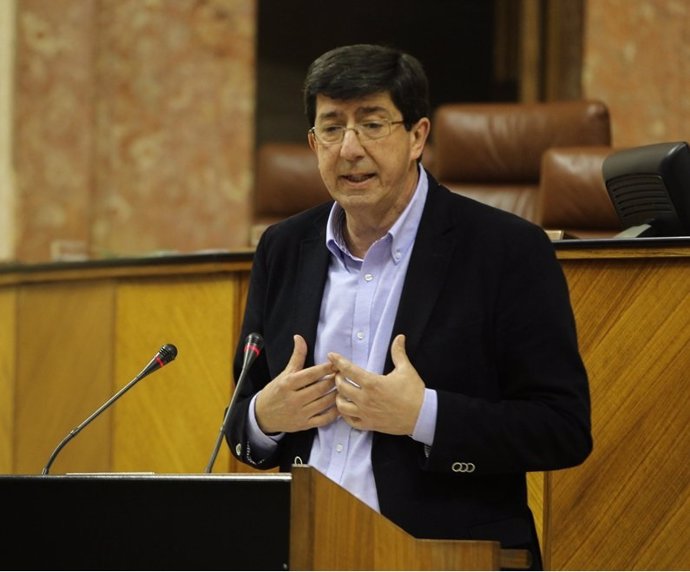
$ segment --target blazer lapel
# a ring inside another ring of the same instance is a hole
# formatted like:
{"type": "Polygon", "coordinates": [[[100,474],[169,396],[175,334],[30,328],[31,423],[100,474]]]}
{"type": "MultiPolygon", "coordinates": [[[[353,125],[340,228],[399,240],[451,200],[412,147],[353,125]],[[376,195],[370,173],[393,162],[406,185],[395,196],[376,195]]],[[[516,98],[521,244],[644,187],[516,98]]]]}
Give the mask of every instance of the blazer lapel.
{"type": "MultiPolygon", "coordinates": [[[[393,337],[400,333],[406,334],[406,350],[409,355],[413,355],[428,324],[432,310],[445,283],[453,251],[457,246],[448,233],[451,227],[450,210],[446,204],[445,195],[436,181],[429,177],[429,192],[411,256],[393,329],[393,337]]],[[[385,372],[390,371],[394,367],[389,353],[386,361],[385,372]]]]}
{"type": "Polygon", "coordinates": [[[314,361],[314,348],[322,298],[326,282],[329,260],[329,252],[325,245],[325,226],[312,237],[301,241],[299,261],[296,277],[297,294],[299,298],[293,309],[293,322],[295,326],[294,331],[301,334],[305,339],[308,349],[306,360],[306,365],[312,365],[314,361]]]}
{"type": "MultiPolygon", "coordinates": [[[[433,178],[429,175],[429,193],[415,241],[393,329],[393,336],[403,332],[406,336],[406,349],[409,356],[413,354],[426,328],[432,311],[445,281],[452,255],[456,247],[448,232],[452,228],[451,211],[446,200],[448,191],[441,188],[433,178]]],[[[299,301],[293,310],[292,319],[295,326],[294,331],[303,335],[308,346],[307,365],[314,365],[314,348],[322,298],[327,276],[330,253],[325,244],[325,220],[318,217],[314,234],[302,241],[298,266],[295,277],[299,301]]],[[[384,371],[392,370],[392,360],[389,353],[384,371]]]]}

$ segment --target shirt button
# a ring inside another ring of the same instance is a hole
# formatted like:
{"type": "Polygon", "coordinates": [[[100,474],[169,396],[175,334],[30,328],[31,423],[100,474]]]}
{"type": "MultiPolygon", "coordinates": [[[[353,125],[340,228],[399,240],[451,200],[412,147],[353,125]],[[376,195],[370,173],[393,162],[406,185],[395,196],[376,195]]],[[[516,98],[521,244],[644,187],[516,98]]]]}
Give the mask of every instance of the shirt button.
{"type": "Polygon", "coordinates": [[[360,331],[356,333],[356,336],[359,341],[360,340],[364,339],[364,333],[360,331]]]}
{"type": "Polygon", "coordinates": [[[366,275],[365,273],[364,279],[367,283],[368,282],[372,281],[374,277],[372,274],[368,273],[366,275]]]}
{"type": "Polygon", "coordinates": [[[341,444],[337,444],[336,446],[336,450],[339,454],[340,453],[343,451],[343,445],[341,444]]]}

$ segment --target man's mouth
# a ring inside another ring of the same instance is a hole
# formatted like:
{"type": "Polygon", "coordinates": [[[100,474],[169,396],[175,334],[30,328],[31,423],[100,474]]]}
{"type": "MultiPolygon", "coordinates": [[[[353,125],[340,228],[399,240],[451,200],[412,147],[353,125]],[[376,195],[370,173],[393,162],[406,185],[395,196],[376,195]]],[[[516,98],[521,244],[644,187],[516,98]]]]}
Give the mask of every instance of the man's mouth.
{"type": "Polygon", "coordinates": [[[361,183],[366,181],[374,177],[374,174],[370,173],[365,173],[361,174],[352,174],[344,175],[341,177],[345,179],[349,182],[354,183],[361,183]]]}

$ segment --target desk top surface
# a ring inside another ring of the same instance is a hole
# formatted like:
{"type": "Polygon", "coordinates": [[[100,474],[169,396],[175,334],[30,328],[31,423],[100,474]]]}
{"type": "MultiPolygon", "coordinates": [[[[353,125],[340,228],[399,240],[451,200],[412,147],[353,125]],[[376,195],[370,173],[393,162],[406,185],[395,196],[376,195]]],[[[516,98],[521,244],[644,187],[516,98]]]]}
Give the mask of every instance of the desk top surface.
{"type": "MultiPolygon", "coordinates": [[[[105,274],[116,273],[117,269],[127,269],[146,273],[161,274],[176,272],[183,268],[192,273],[209,269],[216,271],[249,270],[253,256],[253,249],[240,249],[236,250],[185,253],[162,253],[132,257],[36,263],[0,263],[0,275],[21,275],[25,277],[55,274],[73,273],[88,270],[105,274]]],[[[652,237],[596,239],[571,239],[555,240],[553,243],[559,259],[588,258],[638,258],[661,257],[690,257],[690,237],[652,237]]]]}

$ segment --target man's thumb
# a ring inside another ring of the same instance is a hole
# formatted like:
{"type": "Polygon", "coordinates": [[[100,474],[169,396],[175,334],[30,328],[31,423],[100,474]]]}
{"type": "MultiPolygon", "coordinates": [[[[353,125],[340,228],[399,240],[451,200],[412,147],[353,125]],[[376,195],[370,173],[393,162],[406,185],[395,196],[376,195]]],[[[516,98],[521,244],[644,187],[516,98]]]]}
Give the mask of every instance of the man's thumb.
{"type": "Polygon", "coordinates": [[[406,339],[404,334],[398,334],[394,339],[391,345],[391,356],[394,366],[397,367],[405,363],[409,362],[406,352],[405,345],[405,341],[406,339]]]}
{"type": "Polygon", "coordinates": [[[291,372],[298,371],[304,368],[305,358],[306,360],[307,346],[306,342],[301,336],[296,334],[293,338],[294,345],[292,354],[286,368],[286,370],[291,372]]]}

